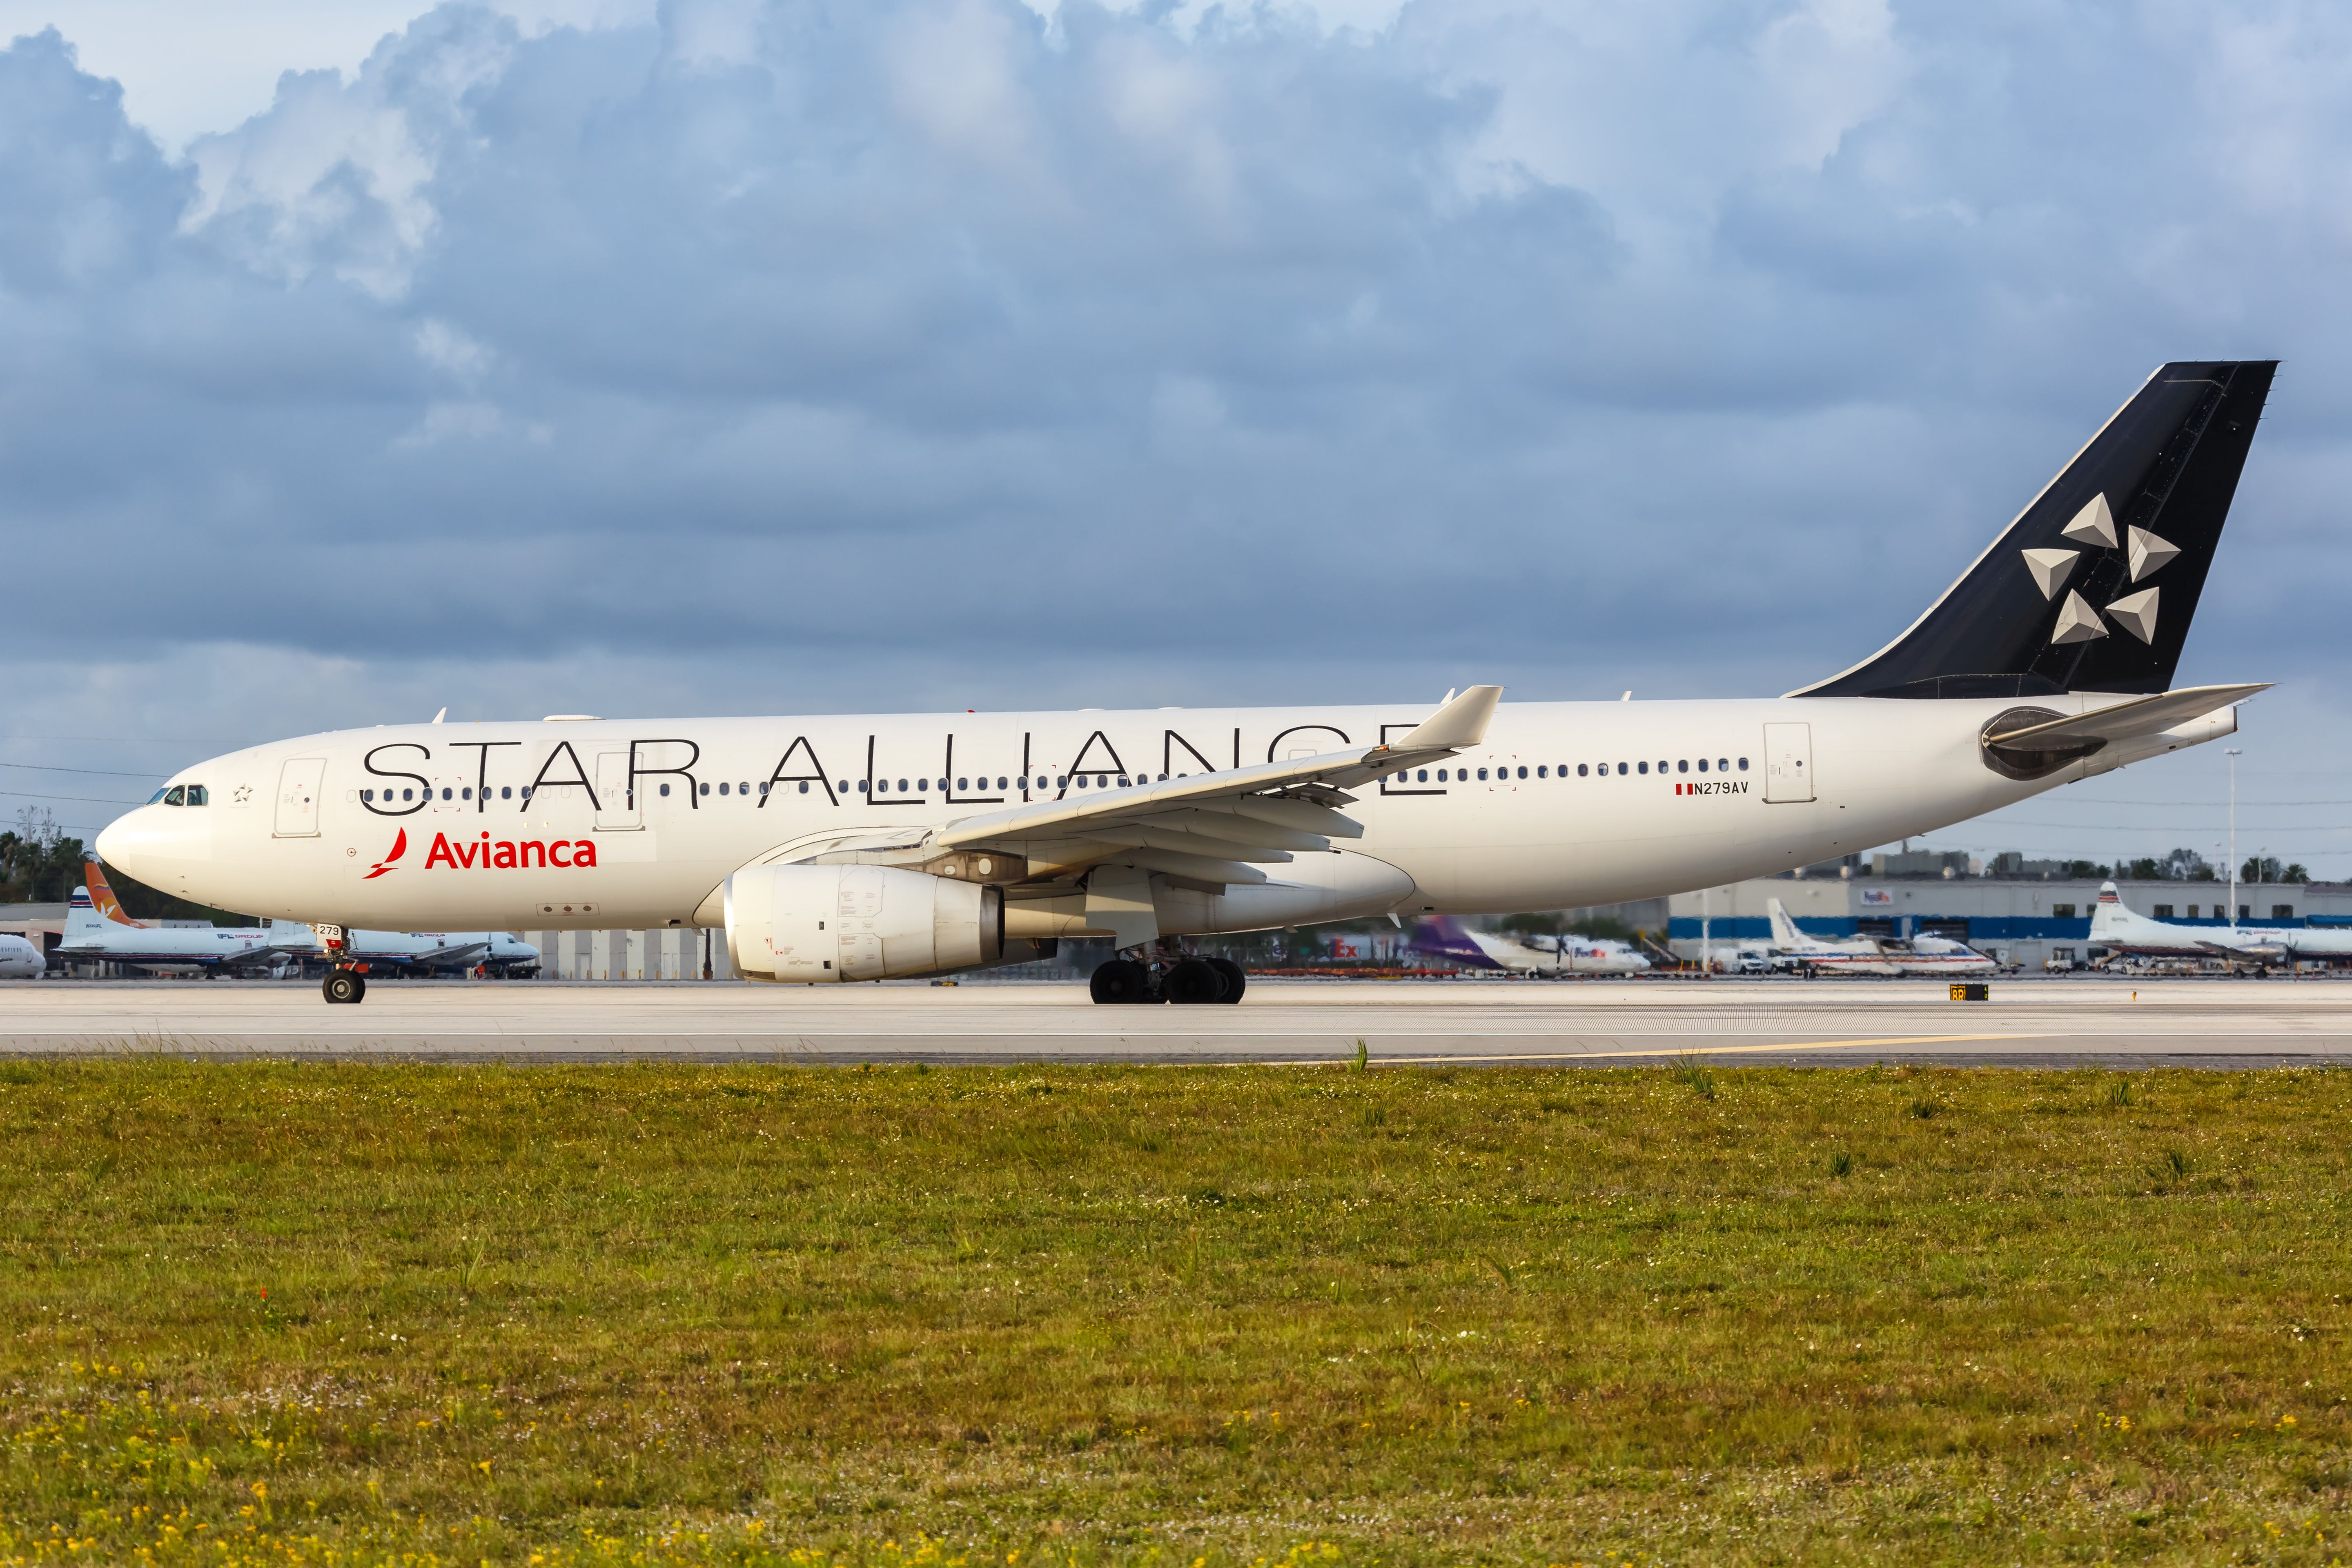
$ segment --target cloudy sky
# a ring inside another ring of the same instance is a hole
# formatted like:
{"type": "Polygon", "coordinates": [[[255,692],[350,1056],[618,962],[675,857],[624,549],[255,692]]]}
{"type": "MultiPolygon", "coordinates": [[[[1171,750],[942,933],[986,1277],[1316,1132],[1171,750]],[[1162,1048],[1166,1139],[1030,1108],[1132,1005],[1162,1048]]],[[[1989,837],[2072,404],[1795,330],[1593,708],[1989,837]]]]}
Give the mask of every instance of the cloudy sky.
{"type": "MultiPolygon", "coordinates": [[[[152,773],[224,747],[333,725],[454,717],[1403,700],[1492,679],[1518,697],[1769,695],[1844,667],[1906,625],[2159,361],[2187,356],[2285,359],[2181,677],[2283,681],[2247,714],[2242,843],[2352,876],[2352,780],[2344,779],[2352,396],[2352,11],[2313,4],[1692,1],[1032,8],[1014,0],[520,0],[508,4],[0,0],[0,542],[7,554],[0,817],[42,795],[68,826],[94,830],[152,773]]],[[[2110,857],[2219,838],[2226,763],[2214,746],[1940,836],[1937,844],[2110,857]]]]}

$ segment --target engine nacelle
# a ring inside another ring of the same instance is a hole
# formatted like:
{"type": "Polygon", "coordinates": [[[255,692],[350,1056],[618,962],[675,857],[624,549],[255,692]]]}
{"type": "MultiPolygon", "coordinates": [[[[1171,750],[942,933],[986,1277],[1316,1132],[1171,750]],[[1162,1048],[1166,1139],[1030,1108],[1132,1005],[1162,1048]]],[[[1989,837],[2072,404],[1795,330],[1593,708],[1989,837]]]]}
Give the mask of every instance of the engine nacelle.
{"type": "Polygon", "coordinates": [[[724,895],[727,940],[733,969],[747,979],[792,984],[823,984],[907,977],[992,964],[1005,959],[1002,896],[996,888],[953,880],[899,868],[850,865],[789,865],[748,868],[729,878],[724,895]]]}

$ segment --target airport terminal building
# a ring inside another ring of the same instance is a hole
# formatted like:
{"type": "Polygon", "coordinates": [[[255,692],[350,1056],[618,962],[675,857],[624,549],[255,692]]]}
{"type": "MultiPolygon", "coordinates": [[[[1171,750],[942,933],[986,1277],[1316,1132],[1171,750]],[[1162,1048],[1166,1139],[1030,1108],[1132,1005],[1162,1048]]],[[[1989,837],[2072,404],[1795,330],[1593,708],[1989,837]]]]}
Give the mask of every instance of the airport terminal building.
{"type": "MultiPolygon", "coordinates": [[[[1670,947],[1680,956],[1696,959],[1708,940],[1717,948],[1769,942],[1768,900],[1778,897],[1804,932],[1823,937],[1934,935],[1964,942],[2004,962],[2039,970],[2048,961],[2081,963],[2092,958],[2088,926],[2104,879],[2056,875],[1983,876],[1964,873],[1933,877],[1876,876],[1866,866],[1835,866],[1675,895],[1662,902],[1670,947]]],[[[2240,884],[2239,920],[2269,925],[2352,924],[2352,884],[2240,884]]],[[[2229,925],[2227,882],[2120,880],[2116,884],[2125,905],[2141,914],[2193,924],[2229,925]]]]}

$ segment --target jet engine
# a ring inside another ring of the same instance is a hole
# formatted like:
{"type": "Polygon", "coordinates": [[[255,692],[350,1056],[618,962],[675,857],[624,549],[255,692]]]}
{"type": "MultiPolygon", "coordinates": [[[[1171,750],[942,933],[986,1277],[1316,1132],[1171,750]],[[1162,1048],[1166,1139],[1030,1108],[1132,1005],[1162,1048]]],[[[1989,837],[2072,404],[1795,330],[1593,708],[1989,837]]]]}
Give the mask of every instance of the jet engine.
{"type": "Polygon", "coordinates": [[[789,984],[825,984],[916,976],[1052,956],[1054,943],[1004,940],[1002,896],[998,889],[892,867],[799,864],[746,868],[730,876],[724,889],[724,919],[730,960],[736,972],[748,979],[789,984]]]}

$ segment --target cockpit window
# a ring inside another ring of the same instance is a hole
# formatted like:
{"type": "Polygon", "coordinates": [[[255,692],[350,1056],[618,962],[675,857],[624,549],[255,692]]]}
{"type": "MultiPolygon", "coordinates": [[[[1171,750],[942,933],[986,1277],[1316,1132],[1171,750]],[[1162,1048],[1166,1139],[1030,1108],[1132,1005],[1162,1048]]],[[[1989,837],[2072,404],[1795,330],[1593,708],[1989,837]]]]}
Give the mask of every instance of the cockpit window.
{"type": "Polygon", "coordinates": [[[208,805],[208,792],[206,786],[200,784],[185,785],[185,805],[192,806],[208,805]]]}
{"type": "Polygon", "coordinates": [[[171,786],[163,795],[163,803],[170,805],[178,806],[184,804],[184,790],[183,786],[171,786]]]}
{"type": "Polygon", "coordinates": [[[152,805],[162,803],[168,792],[163,788],[159,788],[151,797],[147,804],[152,805]]]}

